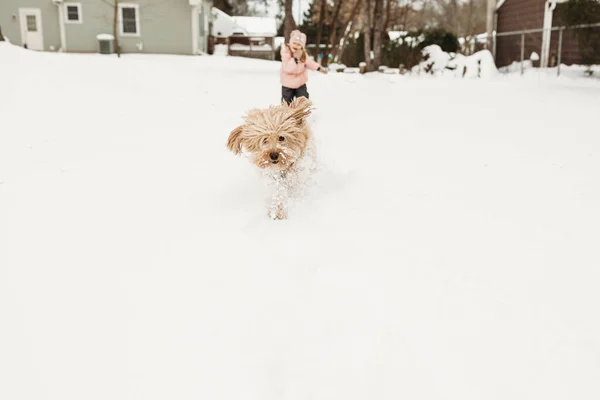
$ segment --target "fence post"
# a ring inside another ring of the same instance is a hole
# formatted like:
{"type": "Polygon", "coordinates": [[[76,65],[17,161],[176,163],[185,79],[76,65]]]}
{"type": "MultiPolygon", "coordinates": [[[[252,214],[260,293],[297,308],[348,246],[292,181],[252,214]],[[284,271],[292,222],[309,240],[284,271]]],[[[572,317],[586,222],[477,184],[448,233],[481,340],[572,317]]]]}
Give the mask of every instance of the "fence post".
{"type": "Polygon", "coordinates": [[[563,35],[564,27],[561,27],[559,31],[558,49],[557,62],[557,76],[560,76],[561,71],[562,51],[562,47],[563,35]]]}
{"type": "Polygon", "coordinates": [[[524,73],[524,65],[525,47],[525,33],[522,33],[521,36],[521,75],[525,74],[524,73]]]}

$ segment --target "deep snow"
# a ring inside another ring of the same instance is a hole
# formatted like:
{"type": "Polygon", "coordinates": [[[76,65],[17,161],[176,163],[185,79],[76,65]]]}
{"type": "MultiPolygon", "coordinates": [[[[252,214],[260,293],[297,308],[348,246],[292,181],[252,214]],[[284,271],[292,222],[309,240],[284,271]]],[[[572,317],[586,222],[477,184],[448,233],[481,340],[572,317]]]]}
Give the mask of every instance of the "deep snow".
{"type": "Polygon", "coordinates": [[[278,63],[219,57],[125,56],[120,59],[95,55],[39,54],[0,44],[0,400],[226,399],[265,400],[400,399],[600,399],[600,250],[600,142],[597,113],[600,85],[561,80],[513,76],[486,81],[390,75],[312,74],[308,85],[317,109],[312,122],[322,164],[317,185],[290,213],[289,221],[267,220],[261,182],[249,163],[228,153],[224,143],[246,109],[279,101],[278,63]]]}

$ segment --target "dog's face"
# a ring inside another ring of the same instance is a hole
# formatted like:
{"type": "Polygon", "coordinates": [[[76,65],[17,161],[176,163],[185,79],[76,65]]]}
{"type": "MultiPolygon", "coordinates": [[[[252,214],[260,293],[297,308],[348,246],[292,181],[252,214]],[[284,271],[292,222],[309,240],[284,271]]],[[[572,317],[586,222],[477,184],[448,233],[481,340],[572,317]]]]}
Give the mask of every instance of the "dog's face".
{"type": "Polygon", "coordinates": [[[244,119],[245,123],[231,132],[226,146],[235,154],[245,151],[251,154],[252,162],[260,168],[269,168],[275,170],[284,171],[291,167],[304,153],[310,135],[310,131],[307,124],[307,119],[311,112],[311,104],[307,98],[297,98],[290,105],[284,104],[264,109],[255,109],[248,112],[244,119]]]}

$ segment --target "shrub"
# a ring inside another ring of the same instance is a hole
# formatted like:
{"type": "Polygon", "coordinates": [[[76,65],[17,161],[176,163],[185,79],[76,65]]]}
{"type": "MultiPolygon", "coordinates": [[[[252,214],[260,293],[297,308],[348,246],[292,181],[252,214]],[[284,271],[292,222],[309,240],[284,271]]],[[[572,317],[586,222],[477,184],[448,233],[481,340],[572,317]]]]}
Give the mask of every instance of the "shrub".
{"type": "Polygon", "coordinates": [[[460,47],[459,46],[458,38],[453,33],[440,29],[433,30],[422,31],[423,39],[420,44],[421,49],[422,49],[430,45],[436,45],[440,46],[443,51],[449,53],[457,53],[460,47]]]}
{"type": "MultiPolygon", "coordinates": [[[[390,67],[398,67],[403,64],[406,68],[410,68],[418,63],[420,59],[420,48],[418,44],[420,33],[410,33],[404,37],[394,41],[390,40],[387,34],[384,38],[382,45],[382,55],[381,64],[390,67]]],[[[358,67],[360,63],[364,61],[364,35],[361,33],[356,39],[352,38],[346,43],[343,53],[340,58],[340,62],[349,67],[358,67]]]]}

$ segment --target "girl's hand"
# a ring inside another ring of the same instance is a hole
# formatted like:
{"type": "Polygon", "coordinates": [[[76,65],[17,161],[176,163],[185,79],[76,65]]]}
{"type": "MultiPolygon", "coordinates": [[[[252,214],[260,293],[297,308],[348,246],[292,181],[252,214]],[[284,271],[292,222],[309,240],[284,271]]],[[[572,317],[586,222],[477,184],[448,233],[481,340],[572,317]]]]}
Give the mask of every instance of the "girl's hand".
{"type": "Polygon", "coordinates": [[[293,57],[299,59],[303,57],[304,51],[302,49],[298,49],[293,52],[293,57]]]}
{"type": "Polygon", "coordinates": [[[320,72],[324,74],[328,74],[328,69],[324,67],[321,67],[320,70],[320,72]]]}

